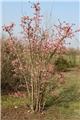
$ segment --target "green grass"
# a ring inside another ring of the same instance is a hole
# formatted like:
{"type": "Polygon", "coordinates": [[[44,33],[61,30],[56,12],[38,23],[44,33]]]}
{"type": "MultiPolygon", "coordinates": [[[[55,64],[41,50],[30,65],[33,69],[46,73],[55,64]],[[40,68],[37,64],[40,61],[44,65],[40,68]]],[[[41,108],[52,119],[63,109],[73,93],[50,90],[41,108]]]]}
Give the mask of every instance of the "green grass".
{"type": "Polygon", "coordinates": [[[47,112],[46,118],[44,120],[79,120],[80,118],[80,103],[74,103],[73,105],[71,104],[68,108],[55,106],[50,108],[47,112]],[[78,105],[79,105],[79,106],[78,107],[78,105]],[[75,106],[75,107],[74,108],[74,106],[75,106]],[[55,119],[53,119],[53,118],[54,118],[55,119]]]}
{"type": "MultiPolygon", "coordinates": [[[[72,90],[70,94],[70,92],[67,93],[66,91],[64,94],[64,99],[61,100],[63,100],[62,104],[56,104],[52,105],[46,109],[47,110],[43,112],[46,114],[41,115],[41,116],[37,114],[30,114],[30,116],[29,114],[30,120],[80,120],[80,99],[78,100],[74,100],[77,91],[76,92],[72,90]],[[66,98],[67,94],[68,96],[72,96],[74,98],[68,102],[65,100],[67,100],[67,96],[66,98]]],[[[27,98],[18,98],[5,95],[0,99],[2,99],[1,106],[2,104],[2,108],[12,108],[10,107],[14,108],[15,106],[19,107],[20,106],[26,106],[29,102],[27,98]]],[[[63,89],[66,88],[70,87],[71,85],[75,85],[73,86],[78,89],[75,89],[78,90],[80,93],[80,70],[75,70],[77,69],[70,71],[69,72],[65,72],[65,80],[66,82],[64,87],[63,88],[63,89]]]]}
{"type": "Polygon", "coordinates": [[[27,98],[25,98],[19,97],[19,98],[6,95],[4,95],[3,97],[2,95],[1,102],[2,108],[8,108],[18,106],[22,106],[27,105],[28,101],[27,98]]]}
{"type": "MultiPolygon", "coordinates": [[[[49,108],[48,107],[46,118],[43,120],[80,120],[80,70],[74,69],[72,71],[66,72],[64,73],[65,79],[65,86],[61,89],[65,89],[63,90],[63,95],[62,93],[63,98],[61,98],[61,102],[62,101],[59,105],[59,103],[55,103],[54,105],[49,108]],[[69,88],[67,92],[66,90],[64,93],[64,91],[66,88],[69,88]],[[72,89],[71,87],[72,85],[72,89]]],[[[54,103],[53,101],[52,105],[54,103]]],[[[52,99],[51,100],[52,102],[52,99]]]]}

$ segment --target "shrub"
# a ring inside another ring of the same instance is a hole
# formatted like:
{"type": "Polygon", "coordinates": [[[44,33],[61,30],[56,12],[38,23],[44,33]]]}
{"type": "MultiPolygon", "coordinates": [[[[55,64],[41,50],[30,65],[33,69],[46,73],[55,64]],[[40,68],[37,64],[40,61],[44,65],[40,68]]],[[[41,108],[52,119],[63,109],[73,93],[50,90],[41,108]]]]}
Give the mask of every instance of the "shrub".
{"type": "Polygon", "coordinates": [[[23,50],[21,47],[16,48],[16,44],[15,46],[14,41],[13,31],[14,25],[13,23],[9,25],[5,26],[3,26],[3,30],[7,32],[9,36],[8,45],[8,47],[10,54],[16,55],[15,56],[11,63],[12,63],[13,71],[17,78],[18,76],[19,80],[21,78],[25,83],[27,89],[28,97],[29,98],[31,103],[30,107],[32,111],[34,111],[38,112],[43,110],[45,106],[45,94],[47,89],[49,85],[49,81],[53,78],[56,73],[58,73],[59,78],[59,82],[62,84],[64,83],[63,76],[61,72],[57,72],[55,68],[55,64],[52,64],[51,61],[54,56],[54,55],[58,54],[62,55],[65,50],[66,50],[64,46],[65,42],[65,40],[69,38],[71,39],[76,32],[77,31],[73,31],[72,26],[64,22],[62,23],[59,22],[59,24],[54,26],[52,29],[52,33],[54,28],[54,38],[53,36],[53,32],[52,35],[50,34],[48,29],[46,29],[42,30],[41,25],[41,21],[42,17],[40,13],[41,8],[40,7],[40,3],[36,2],[38,3],[34,3],[32,7],[33,8],[35,13],[34,16],[30,17],[31,16],[23,16],[21,19],[21,26],[23,31],[24,39],[24,43],[23,41],[24,46],[23,50]]]}
{"type": "MultiPolygon", "coordinates": [[[[23,80],[21,80],[20,76],[14,76],[14,73],[13,68],[14,70],[12,63],[12,62],[16,57],[17,56],[13,53],[12,53],[9,51],[8,40],[5,39],[7,38],[3,39],[2,38],[2,43],[1,52],[2,56],[1,57],[1,87],[2,91],[0,92],[4,93],[2,92],[7,93],[12,91],[16,91],[21,83],[24,83],[23,80]]],[[[22,50],[21,48],[22,46],[20,42],[17,43],[17,41],[15,41],[16,49],[19,50],[17,49],[22,50]]]]}
{"type": "Polygon", "coordinates": [[[56,69],[59,71],[66,71],[67,69],[68,67],[69,69],[69,62],[65,59],[62,57],[58,57],[57,60],[55,60],[56,69]]]}

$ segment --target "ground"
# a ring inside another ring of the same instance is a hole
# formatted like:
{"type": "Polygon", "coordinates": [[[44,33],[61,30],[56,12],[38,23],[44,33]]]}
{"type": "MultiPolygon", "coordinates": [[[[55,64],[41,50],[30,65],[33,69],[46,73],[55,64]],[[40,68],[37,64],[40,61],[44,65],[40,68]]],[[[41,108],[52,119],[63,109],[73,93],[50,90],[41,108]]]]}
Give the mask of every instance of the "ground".
{"type": "MultiPolygon", "coordinates": [[[[26,97],[25,99],[23,98],[17,99],[19,98],[14,98],[7,96],[2,96],[2,105],[1,116],[2,120],[80,120],[80,101],[71,101],[69,105],[70,106],[63,106],[53,105],[51,106],[43,112],[41,113],[31,113],[28,108],[27,104],[28,100],[27,102],[26,97]]],[[[77,69],[77,67],[74,71],[74,69],[65,73],[66,81],[67,79],[66,85],[74,82],[74,83],[76,82],[79,86],[80,84],[80,69],[77,69]]]]}

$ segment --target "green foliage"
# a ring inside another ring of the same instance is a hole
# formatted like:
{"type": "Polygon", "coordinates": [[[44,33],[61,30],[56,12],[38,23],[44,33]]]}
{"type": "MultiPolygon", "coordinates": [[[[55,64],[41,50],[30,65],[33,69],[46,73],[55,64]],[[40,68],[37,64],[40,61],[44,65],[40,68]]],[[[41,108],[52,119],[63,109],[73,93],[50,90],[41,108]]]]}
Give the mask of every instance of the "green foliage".
{"type": "Polygon", "coordinates": [[[69,62],[63,57],[59,57],[55,60],[55,64],[58,71],[66,71],[69,66],[69,62]]]}
{"type": "Polygon", "coordinates": [[[78,49],[69,49],[67,57],[69,62],[70,67],[77,67],[75,66],[79,65],[79,58],[80,60],[79,56],[80,52],[78,49]]]}
{"type": "MultiPolygon", "coordinates": [[[[7,41],[3,40],[2,42],[2,46],[1,53],[2,54],[1,59],[1,64],[2,62],[1,69],[1,81],[2,87],[1,85],[2,89],[3,92],[4,87],[6,92],[6,87],[9,87],[13,84],[13,76],[12,78],[13,74],[11,70],[12,70],[12,67],[11,62],[12,58],[8,52],[7,47],[7,41]]],[[[8,88],[8,89],[9,89],[10,88],[8,88]]]]}
{"type": "MultiPolygon", "coordinates": [[[[21,82],[20,76],[16,76],[16,77],[13,76],[14,74],[12,63],[12,62],[16,57],[17,56],[13,53],[10,53],[8,48],[7,41],[9,40],[4,39],[6,40],[2,39],[2,43],[1,52],[2,56],[1,57],[1,85],[2,91],[0,92],[5,92],[6,93],[10,91],[10,92],[16,90],[17,90],[18,87],[21,82]]],[[[21,43],[16,41],[15,45],[17,50],[21,50],[17,52],[21,53],[22,49],[22,47],[21,43]],[[19,48],[21,49],[18,49],[19,48]]]]}

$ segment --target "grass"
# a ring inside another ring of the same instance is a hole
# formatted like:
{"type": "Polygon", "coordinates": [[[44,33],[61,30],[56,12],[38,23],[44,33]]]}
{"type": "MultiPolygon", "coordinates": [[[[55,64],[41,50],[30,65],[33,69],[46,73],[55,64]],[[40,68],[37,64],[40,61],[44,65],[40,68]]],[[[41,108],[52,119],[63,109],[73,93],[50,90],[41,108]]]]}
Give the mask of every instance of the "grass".
{"type": "MultiPolygon", "coordinates": [[[[64,94],[64,98],[62,102],[62,104],[54,104],[53,106],[53,104],[44,111],[43,114],[33,114],[29,113],[24,110],[22,111],[25,111],[26,116],[29,118],[26,119],[31,120],[80,120],[80,98],[79,100],[75,99],[76,100],[72,99],[71,98],[72,95],[72,98],[75,98],[76,92],[72,91],[71,93],[69,92],[70,93],[65,92],[64,94]],[[67,101],[67,97],[68,95],[71,100],[68,103],[67,101]]],[[[30,102],[26,99],[28,98],[21,98],[23,97],[18,98],[5,95],[1,97],[3,98],[2,99],[1,106],[2,104],[2,109],[5,108],[8,110],[10,108],[14,108],[15,110],[14,109],[15,113],[17,109],[18,111],[18,108],[21,106],[25,106],[30,102]],[[19,107],[16,109],[15,108],[15,106],[19,107]]],[[[75,85],[75,89],[76,87],[80,94],[80,69],[79,71],[76,67],[75,70],[69,71],[70,72],[65,72],[65,75],[64,73],[66,84],[65,82],[65,87],[63,87],[63,89],[67,87],[70,87],[72,84],[75,85]]],[[[20,120],[24,118],[21,118],[22,116],[24,117],[25,115],[23,114],[24,112],[22,112],[21,115],[22,115],[20,120]]],[[[17,116],[19,116],[18,113],[17,116]]],[[[8,113],[11,114],[13,113],[8,113]]],[[[6,119],[1,119],[4,120],[6,119]]],[[[19,119],[14,119],[17,120],[19,119]]],[[[7,118],[6,120],[8,120],[7,118]]]]}
{"type": "Polygon", "coordinates": [[[2,103],[1,101],[2,108],[8,108],[18,106],[23,106],[27,105],[28,101],[28,99],[26,98],[19,97],[19,98],[6,95],[5,95],[3,96],[2,97],[2,103]]]}
{"type": "Polygon", "coordinates": [[[59,106],[56,106],[52,107],[47,111],[47,115],[45,119],[46,120],[53,120],[54,117],[54,120],[79,120],[80,118],[80,112],[79,114],[80,108],[80,103],[78,102],[74,103],[73,102],[73,106],[72,104],[67,108],[66,108],[62,106],[63,107],[59,106]],[[79,106],[78,107],[78,105],[79,105],[79,106]],[[74,106],[75,106],[75,107],[74,108],[74,106]]]}

